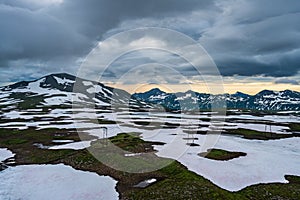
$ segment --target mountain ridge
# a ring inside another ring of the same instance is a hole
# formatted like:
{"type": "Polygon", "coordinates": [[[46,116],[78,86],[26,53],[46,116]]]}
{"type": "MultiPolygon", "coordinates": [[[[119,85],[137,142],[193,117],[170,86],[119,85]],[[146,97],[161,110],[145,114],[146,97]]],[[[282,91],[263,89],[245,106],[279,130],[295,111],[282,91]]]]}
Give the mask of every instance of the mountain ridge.
{"type": "Polygon", "coordinates": [[[57,73],[55,74],[50,74],[34,80],[28,81],[22,81],[12,84],[6,86],[0,87],[0,108],[24,109],[31,108],[38,108],[58,106],[73,107],[71,106],[76,104],[87,105],[94,105],[97,107],[110,107],[114,103],[115,107],[120,107],[127,103],[129,107],[144,107],[146,104],[131,98],[131,95],[127,92],[123,90],[106,86],[101,83],[84,79],[65,73],[57,73]],[[75,81],[76,83],[76,88],[74,89],[75,81]]]}
{"type": "MultiPolygon", "coordinates": [[[[203,94],[214,95],[241,95],[254,96],[260,93],[271,92],[277,93],[282,92],[290,92],[299,93],[300,95],[300,92],[293,90],[287,89],[278,91],[276,90],[271,90],[265,89],[260,91],[255,94],[248,94],[244,92],[239,91],[235,91],[237,92],[231,94],[231,93],[216,94],[212,94],[204,92],[199,92],[191,90],[176,92],[174,93],[186,93],[190,92],[203,94]]],[[[156,88],[152,88],[146,91],[142,92],[133,93],[132,95],[136,94],[145,93],[153,90],[158,91],[160,91],[167,94],[175,94],[172,92],[167,92],[159,88],[155,87],[156,88]]]]}
{"type": "Polygon", "coordinates": [[[146,92],[130,94],[124,90],[110,87],[98,82],[80,78],[66,73],[55,73],[47,75],[35,80],[29,81],[22,81],[5,86],[0,87],[0,105],[14,108],[14,103],[17,103],[17,107],[21,105],[28,104],[39,107],[52,105],[66,105],[70,106],[75,102],[79,103],[96,104],[96,106],[109,107],[113,102],[123,107],[128,101],[131,107],[140,108],[151,108],[157,105],[162,106],[169,111],[188,110],[207,110],[211,109],[212,105],[224,108],[233,109],[271,111],[283,111],[300,110],[300,93],[296,91],[288,90],[279,91],[263,90],[253,96],[245,93],[239,92],[232,94],[212,94],[195,92],[190,90],[185,92],[169,93],[157,88],[153,88],[146,92]],[[79,91],[74,90],[75,80],[79,91]]]}
{"type": "Polygon", "coordinates": [[[233,94],[223,93],[225,94],[214,94],[202,93],[191,91],[172,93],[167,93],[155,88],[148,91],[140,93],[135,93],[131,96],[139,100],[142,100],[148,103],[152,103],[157,104],[164,106],[167,110],[188,110],[207,109],[211,109],[210,105],[214,102],[218,102],[225,101],[228,109],[255,110],[279,111],[283,111],[300,110],[300,92],[289,90],[289,89],[281,91],[265,90],[260,91],[256,94],[252,95],[240,92],[239,91],[233,94]],[[154,90],[156,93],[152,94],[154,90]]]}

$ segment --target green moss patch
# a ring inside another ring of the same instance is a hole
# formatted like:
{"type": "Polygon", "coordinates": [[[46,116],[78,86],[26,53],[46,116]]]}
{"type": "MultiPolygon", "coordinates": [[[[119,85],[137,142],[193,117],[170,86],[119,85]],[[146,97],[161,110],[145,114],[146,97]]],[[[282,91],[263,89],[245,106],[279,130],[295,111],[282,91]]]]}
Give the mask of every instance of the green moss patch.
{"type": "Polygon", "coordinates": [[[291,123],[288,125],[291,130],[291,131],[295,131],[300,132],[300,123],[291,123]]]}
{"type": "Polygon", "coordinates": [[[252,130],[240,128],[237,129],[230,129],[225,131],[227,132],[223,132],[224,134],[237,135],[243,136],[243,138],[248,139],[269,140],[272,139],[278,139],[294,137],[300,136],[299,134],[281,134],[269,132],[264,132],[252,130]]]}
{"type": "Polygon", "coordinates": [[[14,145],[23,144],[28,142],[28,140],[17,138],[12,138],[14,139],[9,139],[2,142],[3,144],[10,145],[14,145]]]}
{"type": "Polygon", "coordinates": [[[199,153],[198,155],[202,157],[204,157],[210,159],[216,160],[225,161],[240,157],[241,156],[246,156],[247,154],[243,152],[233,152],[220,149],[209,149],[209,151],[207,152],[199,153]]]}

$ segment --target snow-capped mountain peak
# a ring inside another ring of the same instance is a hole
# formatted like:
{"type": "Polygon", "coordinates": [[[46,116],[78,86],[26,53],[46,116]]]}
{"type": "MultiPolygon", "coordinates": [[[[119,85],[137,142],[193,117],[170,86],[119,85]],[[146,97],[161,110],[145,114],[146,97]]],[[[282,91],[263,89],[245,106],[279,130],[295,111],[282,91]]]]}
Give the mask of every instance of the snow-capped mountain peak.
{"type": "Polygon", "coordinates": [[[112,88],[104,85],[98,82],[77,78],[75,76],[64,73],[54,74],[48,75],[36,80],[30,81],[24,81],[0,88],[1,93],[0,98],[0,105],[13,108],[21,108],[21,109],[42,107],[61,106],[67,106],[71,107],[73,103],[80,103],[83,105],[94,104],[101,107],[105,106],[106,107],[111,105],[112,101],[117,104],[126,104],[132,106],[136,104],[140,106],[146,105],[132,98],[130,94],[123,90],[112,88]],[[73,90],[75,82],[77,87],[81,90],[73,90]]]}
{"type": "Polygon", "coordinates": [[[277,92],[279,91],[264,90],[260,92],[255,95],[249,95],[241,92],[237,92],[234,94],[212,95],[190,91],[185,92],[171,93],[164,93],[163,97],[161,93],[157,93],[154,97],[152,94],[151,98],[148,97],[149,92],[153,93],[153,89],[149,91],[144,93],[138,93],[134,94],[134,97],[142,101],[163,105],[166,109],[171,110],[182,110],[205,109],[210,109],[213,102],[225,101],[228,109],[256,110],[262,110],[266,111],[270,110],[274,111],[281,110],[300,110],[300,93],[295,91],[288,90],[277,92]]]}

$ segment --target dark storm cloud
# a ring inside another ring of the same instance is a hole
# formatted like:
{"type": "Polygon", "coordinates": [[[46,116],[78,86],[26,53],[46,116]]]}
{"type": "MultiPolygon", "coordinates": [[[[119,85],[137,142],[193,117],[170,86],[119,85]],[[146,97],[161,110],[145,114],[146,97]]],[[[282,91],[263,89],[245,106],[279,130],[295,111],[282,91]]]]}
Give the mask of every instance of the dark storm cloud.
{"type": "Polygon", "coordinates": [[[300,26],[299,22],[300,14],[300,1],[280,1],[282,0],[268,1],[263,1],[236,1],[242,4],[227,4],[223,2],[223,10],[227,11],[222,16],[218,23],[209,29],[200,37],[200,41],[212,56],[216,62],[222,74],[230,76],[234,74],[250,76],[252,75],[283,76],[293,76],[300,70],[300,40],[296,39],[300,37],[300,26]]]}
{"type": "Polygon", "coordinates": [[[284,52],[284,51],[273,54],[259,55],[239,55],[235,57],[233,56],[223,55],[215,60],[219,69],[221,74],[225,76],[240,75],[244,76],[261,75],[277,77],[291,76],[296,75],[300,68],[300,55],[299,57],[300,49],[292,52],[284,52]]]}
{"type": "Polygon", "coordinates": [[[255,0],[251,1],[241,0],[233,0],[229,1],[214,1],[215,4],[208,9],[199,9],[185,14],[181,13],[179,16],[166,17],[159,20],[151,18],[147,18],[132,20],[126,20],[118,27],[109,31],[113,33],[146,25],[151,26],[157,26],[175,29],[188,35],[199,41],[208,52],[216,63],[222,75],[227,76],[237,75],[250,76],[262,75],[267,76],[281,77],[286,76],[294,76],[300,70],[300,39],[300,23],[298,23],[300,16],[300,1],[292,0],[288,2],[281,0],[255,0]]]}
{"type": "Polygon", "coordinates": [[[17,8],[13,8],[8,6],[0,6],[0,24],[1,28],[0,35],[0,57],[1,61],[9,60],[28,59],[50,59],[54,57],[58,57],[68,55],[75,55],[81,52],[81,48],[86,48],[87,38],[75,32],[70,28],[56,19],[41,12],[33,12],[29,10],[17,8]]]}
{"type": "Polygon", "coordinates": [[[123,20],[134,18],[151,17],[157,17],[157,18],[182,12],[187,12],[195,9],[198,7],[207,7],[211,5],[212,1],[202,1],[192,0],[183,2],[170,0],[159,1],[151,0],[147,1],[133,0],[122,1],[98,0],[47,0],[43,1],[35,0],[0,0],[0,67],[4,68],[12,66],[11,62],[20,60],[19,64],[23,66],[29,64],[38,67],[40,62],[46,63],[55,71],[62,67],[65,71],[77,72],[74,66],[76,59],[83,57],[94,47],[97,41],[101,39],[103,34],[123,20]],[[74,62],[67,63],[70,59],[74,62]],[[63,57],[65,61],[60,62],[63,57]]]}
{"type": "MultiPolygon", "coordinates": [[[[46,73],[65,71],[75,74],[78,66],[78,60],[82,59],[97,43],[111,33],[143,26],[155,26],[171,28],[183,32],[197,40],[202,44],[217,64],[222,75],[230,76],[235,75],[243,75],[247,76],[260,75],[280,77],[292,76],[299,72],[300,66],[300,25],[299,21],[300,15],[300,0],[255,0],[251,1],[243,0],[192,0],[188,1],[170,0],[164,0],[160,1],[152,0],[143,1],[139,0],[52,0],[0,0],[0,67],[3,72],[0,78],[10,79],[4,76],[8,74],[23,77],[24,68],[28,68],[31,74],[37,77],[46,73]]],[[[189,65],[181,68],[183,74],[192,74],[189,65]]],[[[118,71],[113,71],[110,76],[118,77],[118,71]]],[[[123,63],[128,65],[130,59],[123,63]]]]}

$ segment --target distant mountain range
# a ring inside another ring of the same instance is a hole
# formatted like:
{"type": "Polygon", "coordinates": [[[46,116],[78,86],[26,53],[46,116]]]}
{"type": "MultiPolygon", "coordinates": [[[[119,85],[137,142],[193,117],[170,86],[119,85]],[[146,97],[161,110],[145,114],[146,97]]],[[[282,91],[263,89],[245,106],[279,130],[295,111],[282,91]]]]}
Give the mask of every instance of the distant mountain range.
{"type": "Polygon", "coordinates": [[[200,93],[191,91],[175,93],[167,93],[156,88],[143,93],[136,93],[132,96],[138,100],[140,100],[149,103],[158,104],[170,110],[193,110],[198,109],[207,110],[211,109],[212,101],[218,106],[218,102],[226,102],[227,109],[253,110],[266,111],[296,111],[300,110],[300,93],[295,91],[288,90],[280,91],[281,92],[276,91],[264,90],[254,95],[249,95],[244,93],[238,92],[234,94],[211,95],[204,93],[200,93]]]}
{"type": "MultiPolygon", "coordinates": [[[[5,86],[0,88],[0,106],[1,112],[17,109],[19,110],[26,109],[60,107],[71,107],[75,104],[92,105],[99,107],[109,109],[113,103],[115,108],[120,109],[127,109],[129,104],[130,109],[139,110],[155,109],[158,105],[164,107],[167,111],[190,110],[209,110],[212,103],[218,106],[218,102],[226,102],[228,109],[254,110],[267,111],[296,111],[300,110],[300,93],[295,91],[287,90],[278,92],[276,91],[264,90],[255,95],[250,95],[239,92],[234,94],[214,95],[190,91],[175,93],[167,93],[156,88],[143,93],[136,93],[132,95],[123,90],[106,86],[98,82],[83,79],[64,73],[52,74],[33,81],[22,81],[11,85],[5,86]],[[75,83],[77,88],[81,88],[76,92],[72,91],[75,83]]],[[[225,105],[219,103],[221,107],[225,105]]]]}

